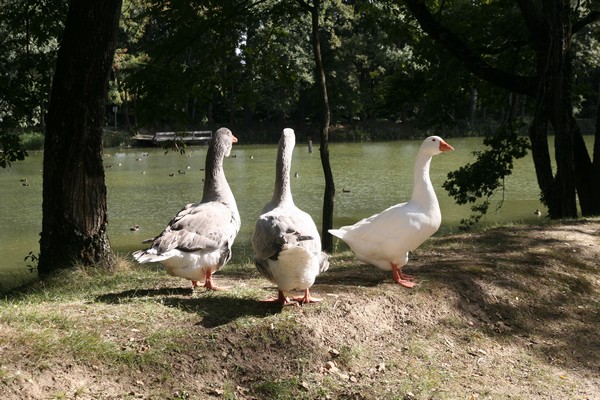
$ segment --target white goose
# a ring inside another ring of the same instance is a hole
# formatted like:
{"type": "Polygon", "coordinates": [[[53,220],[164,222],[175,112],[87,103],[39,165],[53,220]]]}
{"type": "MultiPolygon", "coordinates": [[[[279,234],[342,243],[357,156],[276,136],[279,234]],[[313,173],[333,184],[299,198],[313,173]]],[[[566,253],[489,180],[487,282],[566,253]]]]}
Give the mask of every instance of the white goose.
{"type": "Polygon", "coordinates": [[[430,164],[432,157],[443,152],[454,150],[451,146],[438,136],[430,136],[423,141],[416,158],[414,170],[414,184],[412,196],[408,202],[395,205],[378,214],[362,220],[353,225],[329,230],[331,234],[345,241],[350,247],[360,261],[370,264],[384,270],[391,270],[395,282],[409,288],[414,286],[413,277],[402,273],[401,269],[408,261],[408,254],[417,248],[437,231],[441,223],[441,213],[436,195],[429,176],[430,164]]]}
{"type": "Polygon", "coordinates": [[[305,295],[292,298],[302,303],[317,302],[321,300],[310,295],[309,289],[313,284],[317,275],[329,267],[328,256],[321,251],[321,242],[319,233],[315,224],[310,215],[296,207],[293,201],[290,185],[290,172],[292,155],[295,144],[295,135],[292,129],[287,128],[283,131],[279,144],[276,166],[276,178],[272,200],[266,204],[256,224],[252,239],[252,245],[256,254],[255,263],[259,272],[278,287],[278,297],[266,300],[283,304],[291,303],[284,292],[294,290],[303,290],[305,295]]]}
{"type": "Polygon", "coordinates": [[[163,232],[153,239],[151,248],[133,253],[134,258],[140,263],[159,262],[164,266],[168,274],[191,280],[193,287],[199,286],[198,282],[203,282],[206,289],[221,290],[212,280],[212,275],[232,258],[231,248],[240,228],[240,218],[235,199],[228,184],[223,169],[223,158],[229,156],[232,146],[238,140],[228,128],[220,128],[212,139],[207,152],[203,196],[201,202],[187,204],[170,222],[163,232]]]}

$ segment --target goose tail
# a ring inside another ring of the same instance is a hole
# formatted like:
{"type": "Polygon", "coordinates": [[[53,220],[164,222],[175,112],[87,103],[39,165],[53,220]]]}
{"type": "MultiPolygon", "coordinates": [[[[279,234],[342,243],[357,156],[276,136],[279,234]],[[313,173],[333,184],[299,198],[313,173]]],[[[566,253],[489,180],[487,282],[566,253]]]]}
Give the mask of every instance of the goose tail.
{"type": "Polygon", "coordinates": [[[334,236],[335,236],[343,240],[347,232],[345,229],[329,229],[328,232],[334,236]]]}
{"type": "Polygon", "coordinates": [[[319,255],[319,272],[324,272],[328,270],[329,266],[329,256],[327,253],[323,252],[322,251],[319,255]]]}
{"type": "Polygon", "coordinates": [[[159,262],[169,258],[168,256],[158,255],[154,249],[148,249],[146,250],[140,250],[132,253],[133,258],[140,263],[155,262],[159,262]]]}

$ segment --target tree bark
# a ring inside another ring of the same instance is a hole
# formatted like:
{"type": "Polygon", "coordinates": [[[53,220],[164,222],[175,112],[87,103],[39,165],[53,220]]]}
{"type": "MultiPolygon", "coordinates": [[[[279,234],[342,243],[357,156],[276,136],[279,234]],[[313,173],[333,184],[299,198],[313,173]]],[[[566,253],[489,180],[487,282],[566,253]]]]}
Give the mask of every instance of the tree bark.
{"type": "Polygon", "coordinates": [[[476,123],[476,118],[478,99],[478,93],[477,89],[473,87],[470,91],[470,96],[469,117],[469,121],[468,121],[471,128],[474,128],[476,123]]]}
{"type": "Polygon", "coordinates": [[[325,181],[325,187],[323,204],[322,223],[322,249],[327,252],[332,252],[333,248],[333,238],[329,231],[333,226],[333,213],[334,207],[335,185],[329,158],[328,140],[330,121],[330,110],[329,105],[325,71],[322,58],[319,34],[320,27],[319,20],[321,4],[321,0],[314,0],[312,6],[303,0],[296,0],[300,5],[311,13],[313,54],[315,59],[315,73],[321,101],[320,146],[320,155],[325,181]]]}
{"type": "Polygon", "coordinates": [[[600,101],[598,106],[592,158],[591,159],[583,138],[574,118],[570,123],[574,132],[574,152],[576,175],[577,179],[576,183],[579,202],[583,216],[595,216],[600,215],[600,101]]]}
{"type": "Polygon", "coordinates": [[[56,67],[47,119],[44,153],[42,225],[38,271],[42,277],[56,270],[79,264],[109,267],[115,263],[107,234],[107,205],[105,179],[102,155],[102,131],[108,88],[108,83],[115,47],[121,0],[92,1],[72,0],[70,4],[56,67]]]}
{"type": "Polygon", "coordinates": [[[529,136],[532,147],[532,157],[534,164],[538,185],[541,191],[542,201],[548,208],[550,216],[558,214],[555,204],[556,192],[556,187],[551,166],[551,159],[549,150],[547,133],[548,129],[548,121],[543,113],[536,113],[529,129],[529,136]]]}
{"type": "Polygon", "coordinates": [[[557,0],[541,4],[541,16],[535,26],[537,30],[531,27],[529,31],[536,31],[534,37],[538,40],[535,44],[537,63],[537,72],[539,79],[538,91],[536,95],[537,102],[536,115],[540,112],[541,118],[548,119],[553,128],[555,136],[555,155],[556,169],[554,199],[545,193],[543,198],[552,200],[548,204],[550,216],[554,218],[577,217],[576,183],[574,152],[574,139],[572,121],[574,121],[572,106],[572,76],[570,6],[569,1],[557,0]]]}

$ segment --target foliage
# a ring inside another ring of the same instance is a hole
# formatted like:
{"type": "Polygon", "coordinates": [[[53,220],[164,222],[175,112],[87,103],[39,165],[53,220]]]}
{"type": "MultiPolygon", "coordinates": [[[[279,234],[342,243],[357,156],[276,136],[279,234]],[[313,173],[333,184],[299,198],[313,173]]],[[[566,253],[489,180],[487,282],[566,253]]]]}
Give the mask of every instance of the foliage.
{"type": "Polygon", "coordinates": [[[27,266],[29,270],[29,272],[37,272],[37,267],[39,260],[39,253],[37,253],[37,254],[32,251],[30,251],[26,257],[24,259],[25,262],[27,262],[27,266]]]}
{"type": "Polygon", "coordinates": [[[2,2],[2,12],[0,12],[0,59],[0,126],[5,128],[26,127],[43,127],[43,116],[47,108],[53,70],[58,48],[58,39],[62,31],[67,8],[67,0],[42,0],[33,2],[22,0],[11,0],[2,2]]]}
{"type": "Polygon", "coordinates": [[[173,140],[168,140],[164,143],[162,147],[164,151],[164,154],[166,154],[170,151],[172,151],[180,153],[181,155],[185,155],[187,144],[181,139],[177,139],[173,140]]]}
{"type": "MultiPolygon", "coordinates": [[[[309,15],[300,11],[297,2],[229,0],[217,3],[203,0],[184,3],[161,0],[123,0],[119,42],[113,63],[107,112],[115,105],[120,128],[127,131],[162,129],[214,128],[225,123],[252,136],[249,141],[277,141],[271,126],[293,125],[300,136],[310,135],[320,106],[314,84],[309,15]]],[[[503,119],[508,93],[472,76],[456,59],[425,35],[400,1],[354,2],[337,0],[325,2],[321,18],[321,42],[333,124],[361,124],[375,121],[410,122],[422,129],[435,128],[454,129],[461,134],[478,130],[503,119]]],[[[0,31],[7,39],[0,42],[0,49],[5,56],[0,61],[0,116],[3,126],[26,126],[42,129],[52,73],[66,8],[66,0],[45,0],[33,3],[22,0],[13,0],[6,3],[0,16],[0,31]]],[[[486,2],[470,5],[454,2],[437,3],[437,17],[497,67],[523,75],[534,74],[531,50],[526,44],[527,33],[513,2],[486,2]]],[[[596,26],[591,25],[575,37],[576,111],[586,118],[592,118],[598,90],[596,26]]],[[[523,100],[521,110],[523,118],[533,104],[523,100]]]]}
{"type": "Polygon", "coordinates": [[[597,92],[600,81],[600,38],[597,33],[597,26],[588,26],[579,34],[575,38],[573,45],[575,55],[574,59],[575,87],[576,95],[573,100],[576,113],[582,118],[588,118],[595,119],[597,111],[597,92]]]}
{"type": "MultiPolygon", "coordinates": [[[[120,43],[114,59],[109,104],[118,106],[119,118],[126,129],[169,125],[175,127],[222,124],[242,125],[249,130],[257,124],[293,120],[301,123],[314,118],[318,109],[311,83],[313,79],[308,20],[295,3],[270,0],[251,2],[229,0],[216,7],[213,2],[200,0],[188,4],[145,0],[124,0],[120,25],[120,43]]],[[[333,122],[338,123],[383,119],[394,121],[416,120],[424,128],[435,126],[471,128],[471,122],[465,127],[473,91],[477,92],[478,114],[482,122],[498,117],[503,110],[507,94],[471,76],[450,56],[421,32],[417,25],[398,2],[348,2],[337,0],[325,3],[322,38],[324,59],[327,70],[333,122]]],[[[4,125],[42,126],[58,41],[66,11],[66,0],[46,0],[34,3],[14,0],[6,3],[0,18],[0,29],[8,39],[1,42],[4,57],[0,62],[0,112],[4,125]]],[[[526,33],[518,17],[518,11],[508,3],[487,2],[471,7],[445,2],[439,5],[439,18],[496,64],[523,74],[531,74],[531,55],[523,44],[526,33]]],[[[592,67],[596,64],[595,27],[590,27],[577,38],[578,110],[588,115],[597,93],[597,85],[590,85],[597,77],[592,67]]]]}
{"type": "Polygon", "coordinates": [[[43,133],[34,131],[32,132],[24,132],[19,135],[22,144],[25,149],[30,150],[42,150],[44,146],[45,137],[43,133]]]}
{"type": "Polygon", "coordinates": [[[27,152],[24,147],[20,140],[19,136],[15,134],[8,133],[0,131],[0,167],[5,168],[10,167],[12,162],[16,161],[20,161],[24,160],[27,155],[27,152]]]}
{"type": "Polygon", "coordinates": [[[475,204],[470,208],[475,214],[468,218],[461,221],[462,228],[468,228],[479,221],[481,217],[487,213],[491,197],[500,189],[504,188],[504,179],[512,173],[513,161],[526,156],[529,146],[528,139],[519,136],[513,128],[505,125],[496,135],[484,138],[483,144],[490,148],[483,151],[477,151],[473,153],[477,160],[449,173],[447,181],[443,185],[444,189],[454,198],[457,204],[475,203],[482,198],[483,203],[475,204]]]}
{"type": "MultiPolygon", "coordinates": [[[[313,70],[308,15],[300,12],[295,2],[284,3],[272,0],[253,3],[227,0],[219,10],[202,1],[186,6],[157,1],[131,0],[124,3],[121,27],[121,48],[117,51],[111,85],[111,103],[119,105],[127,125],[130,115],[135,115],[134,122],[144,126],[169,126],[175,128],[203,125],[210,127],[220,123],[244,126],[250,133],[257,124],[294,120],[302,129],[305,121],[314,121],[319,111],[317,94],[313,87],[313,70]]],[[[376,120],[405,121],[415,119],[424,127],[438,125],[456,125],[467,118],[472,87],[477,87],[480,101],[503,93],[486,90],[486,85],[474,79],[451,58],[425,37],[401,7],[387,2],[347,2],[339,1],[324,2],[321,38],[333,123],[376,120]]],[[[274,139],[267,135],[256,140],[274,139]]]]}
{"type": "Polygon", "coordinates": [[[111,130],[105,129],[103,133],[103,148],[125,147],[131,144],[130,143],[131,135],[129,131],[118,130],[118,131],[111,130]]]}
{"type": "Polygon", "coordinates": [[[58,49],[58,40],[63,28],[63,22],[67,7],[67,0],[42,0],[34,2],[22,0],[10,0],[2,2],[2,12],[0,12],[0,61],[0,168],[10,167],[11,162],[22,160],[28,155],[25,149],[35,150],[43,147],[43,137],[36,135],[18,135],[4,131],[25,128],[31,130],[43,130],[44,116],[47,107],[54,64],[58,49]]]}

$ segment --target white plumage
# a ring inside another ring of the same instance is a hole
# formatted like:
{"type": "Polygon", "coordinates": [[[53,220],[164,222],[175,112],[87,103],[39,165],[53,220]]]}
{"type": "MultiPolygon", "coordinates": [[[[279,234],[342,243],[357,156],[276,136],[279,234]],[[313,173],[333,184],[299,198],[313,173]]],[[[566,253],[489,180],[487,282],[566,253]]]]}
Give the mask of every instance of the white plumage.
{"type": "Polygon", "coordinates": [[[403,274],[401,269],[408,261],[409,252],[414,250],[437,231],[441,223],[441,213],[436,195],[429,176],[430,164],[432,157],[443,152],[453,150],[451,146],[438,136],[430,136],[423,141],[416,158],[414,170],[414,184],[412,196],[408,202],[395,205],[377,214],[362,220],[351,226],[345,226],[339,229],[330,229],[330,233],[346,242],[359,260],[385,270],[392,270],[394,280],[401,285],[408,287],[414,287],[413,277],[403,274]]]}
{"type": "Polygon", "coordinates": [[[256,254],[255,263],[259,272],[278,287],[278,297],[272,300],[285,304],[290,303],[284,292],[294,290],[303,290],[305,295],[293,298],[303,303],[321,300],[310,296],[309,288],[313,285],[317,275],[327,269],[329,265],[327,255],[321,251],[321,242],[319,233],[315,224],[310,215],[296,207],[293,201],[290,185],[290,172],[292,155],[295,144],[295,135],[292,129],[287,128],[283,131],[279,144],[276,168],[276,179],[272,200],[266,204],[256,224],[252,239],[253,248],[256,254]]]}
{"type": "Polygon", "coordinates": [[[203,196],[201,202],[187,204],[170,222],[163,232],[153,239],[151,248],[133,253],[133,257],[140,263],[161,262],[168,274],[191,280],[194,287],[203,281],[206,288],[216,290],[220,288],[212,282],[212,274],[228,262],[232,257],[231,248],[240,228],[240,218],[236,203],[223,171],[223,158],[229,156],[233,143],[238,141],[228,128],[221,128],[215,134],[209,146],[207,153],[203,196]]]}

